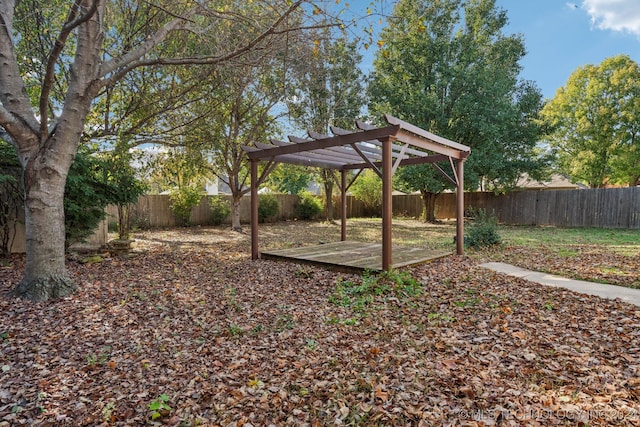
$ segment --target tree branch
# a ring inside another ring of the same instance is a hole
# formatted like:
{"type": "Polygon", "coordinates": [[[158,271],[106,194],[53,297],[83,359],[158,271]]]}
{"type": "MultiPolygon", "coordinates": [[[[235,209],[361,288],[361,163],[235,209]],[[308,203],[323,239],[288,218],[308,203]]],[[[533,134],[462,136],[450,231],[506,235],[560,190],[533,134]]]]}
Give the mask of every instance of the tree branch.
{"type": "Polygon", "coordinates": [[[82,0],[76,0],[70,10],[66,21],[53,47],[48,56],[45,75],[42,82],[42,89],[39,102],[40,124],[40,138],[44,141],[48,132],[48,113],[49,97],[55,76],[55,66],[63,50],[67,40],[72,30],[90,19],[97,12],[97,0],[93,0],[87,12],[79,17],[77,16],[82,0]]]}
{"type": "Polygon", "coordinates": [[[162,41],[166,38],[169,33],[178,29],[196,13],[196,8],[194,7],[187,12],[185,16],[173,19],[160,28],[156,33],[151,36],[139,47],[119,57],[107,62],[103,63],[99,72],[99,76],[104,77],[119,70],[116,75],[104,80],[103,86],[113,83],[123,77],[125,74],[138,66],[132,67],[128,65],[143,57],[162,41]]]}
{"type": "MultiPolygon", "coordinates": [[[[31,107],[18,65],[13,44],[13,16],[15,5],[15,0],[2,0],[0,4],[0,50],[1,54],[0,59],[2,70],[0,74],[0,103],[4,114],[0,114],[0,125],[4,126],[10,133],[18,129],[10,130],[7,126],[13,126],[18,122],[25,126],[32,132],[37,132],[38,124],[31,107]]],[[[22,134],[25,129],[21,129],[22,134]]]]}
{"type": "MultiPolygon", "coordinates": [[[[140,59],[171,32],[180,28],[187,20],[191,16],[196,13],[195,8],[190,10],[186,17],[177,18],[168,23],[139,48],[115,60],[104,64],[100,74],[105,77],[109,74],[115,72],[112,76],[104,80],[103,85],[111,84],[120,79],[129,72],[136,68],[157,65],[210,65],[217,64],[231,60],[241,56],[252,50],[267,38],[274,35],[281,35],[289,32],[298,31],[308,27],[298,27],[280,30],[278,28],[305,0],[297,0],[267,29],[245,45],[231,52],[222,55],[212,56],[173,58],[140,59]]],[[[307,28],[327,27],[323,26],[311,26],[307,28]]]]}

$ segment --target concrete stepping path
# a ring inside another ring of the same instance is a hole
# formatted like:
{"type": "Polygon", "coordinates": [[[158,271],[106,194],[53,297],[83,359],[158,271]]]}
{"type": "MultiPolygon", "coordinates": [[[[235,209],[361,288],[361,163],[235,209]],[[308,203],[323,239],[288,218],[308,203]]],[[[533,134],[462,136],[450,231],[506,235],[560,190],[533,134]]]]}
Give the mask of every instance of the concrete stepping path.
{"type": "Polygon", "coordinates": [[[480,265],[481,267],[537,283],[545,285],[564,288],[580,293],[598,296],[603,298],[614,299],[618,298],[623,301],[633,304],[640,307],[640,289],[634,289],[620,286],[597,283],[571,279],[566,278],[546,273],[527,270],[509,264],[498,262],[488,262],[480,265]]]}

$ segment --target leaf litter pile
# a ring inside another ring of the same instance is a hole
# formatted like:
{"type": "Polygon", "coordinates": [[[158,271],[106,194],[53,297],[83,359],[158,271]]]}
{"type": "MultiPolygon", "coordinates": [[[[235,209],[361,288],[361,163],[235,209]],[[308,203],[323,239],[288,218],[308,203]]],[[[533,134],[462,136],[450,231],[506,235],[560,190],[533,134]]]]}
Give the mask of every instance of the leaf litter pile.
{"type": "MultiPolygon", "coordinates": [[[[68,263],[69,270],[81,288],[73,296],[57,301],[36,304],[3,296],[0,300],[0,426],[27,425],[135,425],[230,426],[309,425],[459,426],[640,425],[640,307],[539,285],[481,269],[472,258],[455,256],[380,276],[347,274],[291,263],[249,259],[248,237],[216,228],[194,230],[155,231],[136,236],[141,253],[135,258],[115,258],[93,264],[68,263]]],[[[6,294],[22,276],[23,257],[14,257],[0,272],[0,286],[6,294]]]]}

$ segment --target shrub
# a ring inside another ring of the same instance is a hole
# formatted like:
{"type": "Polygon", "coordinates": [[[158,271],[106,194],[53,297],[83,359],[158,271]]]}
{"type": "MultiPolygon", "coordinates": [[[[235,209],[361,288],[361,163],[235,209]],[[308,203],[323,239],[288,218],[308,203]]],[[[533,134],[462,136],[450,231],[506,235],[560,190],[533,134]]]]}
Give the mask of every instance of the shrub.
{"type": "Polygon", "coordinates": [[[106,216],[105,209],[107,205],[114,203],[118,200],[117,195],[118,191],[117,184],[109,180],[108,176],[109,164],[102,158],[98,156],[87,146],[81,146],[70,168],[65,187],[64,198],[65,230],[65,246],[67,250],[72,243],[85,241],[95,230],[106,216]]]}
{"type": "Polygon", "coordinates": [[[472,216],[475,220],[467,226],[467,231],[465,239],[465,246],[477,249],[490,246],[501,243],[501,238],[498,231],[497,219],[494,214],[488,215],[485,209],[480,209],[473,211],[472,216]]]}
{"type": "Polygon", "coordinates": [[[306,191],[302,191],[299,195],[299,201],[296,206],[296,217],[302,220],[309,220],[317,218],[319,216],[323,209],[322,201],[310,192],[306,191]]]}
{"type": "Polygon", "coordinates": [[[369,169],[367,169],[355,180],[351,188],[351,191],[355,197],[357,199],[363,202],[368,213],[374,214],[374,212],[378,212],[382,203],[382,181],[376,173],[369,169]]]}
{"type": "Polygon", "coordinates": [[[278,200],[275,196],[268,194],[259,195],[258,204],[258,218],[259,222],[264,222],[268,221],[272,219],[278,214],[279,210],[279,204],[278,200]]]}
{"type": "Polygon", "coordinates": [[[179,188],[171,192],[169,196],[171,203],[171,209],[173,213],[183,225],[188,225],[192,208],[198,205],[203,195],[203,193],[199,186],[191,185],[179,188]]]}
{"type": "Polygon", "coordinates": [[[209,202],[211,210],[211,221],[213,225],[220,225],[226,220],[230,213],[230,206],[229,201],[222,196],[211,196],[209,202]]]}

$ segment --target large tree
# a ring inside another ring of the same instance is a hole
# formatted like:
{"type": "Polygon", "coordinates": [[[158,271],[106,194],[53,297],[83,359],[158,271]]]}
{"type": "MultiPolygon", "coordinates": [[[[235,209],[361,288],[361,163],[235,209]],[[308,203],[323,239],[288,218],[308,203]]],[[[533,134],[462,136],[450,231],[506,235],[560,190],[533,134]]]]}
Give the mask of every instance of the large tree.
{"type": "Polygon", "coordinates": [[[301,10],[302,1],[276,0],[250,2],[232,1],[221,2],[180,0],[149,2],[133,2],[126,0],[3,0],[0,6],[0,124],[17,150],[24,171],[25,215],[27,250],[25,275],[14,291],[15,295],[35,300],[44,300],[69,294],[77,288],[65,268],[63,195],[67,175],[81,140],[85,122],[96,96],[104,89],[140,67],[169,65],[229,63],[261,50],[272,41],[293,30],[288,20],[294,12],[301,10]],[[261,15],[256,19],[256,9],[261,15]]]}
{"type": "Polygon", "coordinates": [[[566,84],[558,90],[554,97],[543,109],[543,117],[550,130],[548,137],[551,146],[557,150],[560,169],[577,181],[585,183],[592,187],[601,187],[608,183],[615,182],[623,184],[640,185],[640,66],[627,56],[621,55],[605,59],[600,65],[587,65],[579,68],[571,74],[566,84]]]}
{"type": "Polygon", "coordinates": [[[211,172],[217,176],[219,181],[225,183],[229,188],[232,196],[231,211],[232,230],[241,231],[240,216],[240,202],[242,197],[250,191],[248,162],[241,145],[252,145],[257,142],[266,142],[275,135],[278,128],[276,107],[282,101],[284,94],[283,86],[286,66],[277,56],[284,51],[271,46],[273,54],[260,58],[259,62],[248,65],[240,72],[235,68],[222,69],[220,79],[223,83],[209,89],[211,100],[215,100],[216,106],[207,113],[201,113],[200,107],[210,107],[206,104],[195,109],[201,119],[194,123],[190,130],[185,136],[185,144],[206,154],[208,158],[211,172]]]}
{"type": "MultiPolygon", "coordinates": [[[[470,188],[500,189],[511,186],[522,172],[534,173],[542,166],[536,151],[539,129],[535,119],[542,105],[542,97],[539,90],[533,83],[518,80],[520,69],[518,62],[526,54],[521,36],[503,34],[507,21],[506,12],[496,7],[494,0],[401,0],[397,4],[386,28],[382,31],[369,87],[370,109],[373,113],[390,113],[425,129],[471,147],[472,154],[465,164],[465,187],[470,188]]],[[[406,186],[430,198],[442,191],[444,179],[438,171],[423,168],[420,174],[425,180],[413,180],[420,177],[407,172],[407,178],[411,177],[406,186]]],[[[433,218],[433,211],[426,217],[433,218]]]]}
{"type": "MultiPolygon", "coordinates": [[[[338,37],[328,30],[309,35],[315,41],[312,49],[307,48],[299,55],[293,74],[294,83],[287,104],[292,122],[306,130],[310,130],[322,134],[328,134],[330,125],[349,129],[353,127],[355,119],[360,118],[365,102],[363,74],[359,67],[362,57],[357,51],[356,41],[350,41],[343,36],[338,37]]],[[[334,182],[338,182],[333,169],[318,169],[316,175],[322,184],[325,196],[325,213],[327,221],[333,221],[333,203],[332,198],[334,182]]]]}

